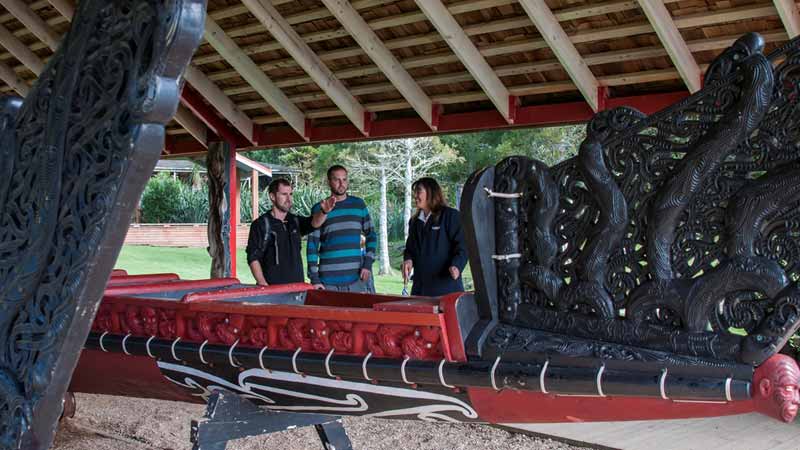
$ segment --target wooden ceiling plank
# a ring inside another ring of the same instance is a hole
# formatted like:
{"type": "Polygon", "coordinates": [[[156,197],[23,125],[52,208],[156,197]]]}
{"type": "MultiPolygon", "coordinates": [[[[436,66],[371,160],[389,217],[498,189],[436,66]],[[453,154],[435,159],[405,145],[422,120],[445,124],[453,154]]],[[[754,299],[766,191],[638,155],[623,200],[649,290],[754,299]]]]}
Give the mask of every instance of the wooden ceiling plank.
{"type": "MultiPolygon", "coordinates": [[[[366,111],[359,102],[324,63],[320,59],[292,27],[267,0],[242,0],[245,5],[269,32],[283,47],[311,78],[328,96],[363,134],[368,135],[368,125],[365,115],[366,111]]],[[[257,67],[253,62],[253,67],[257,67]]]]}
{"type": "Polygon", "coordinates": [[[227,120],[250,142],[255,143],[253,122],[222,90],[201,71],[190,64],[184,73],[184,77],[189,84],[219,112],[219,114],[227,120]]]}
{"type": "Polygon", "coordinates": [[[60,46],[60,37],[26,4],[21,0],[0,0],[0,3],[32,33],[54,51],[60,46]]]}
{"type": "Polygon", "coordinates": [[[519,0],[523,8],[561,64],[593,110],[597,112],[600,108],[598,97],[599,84],[596,78],[587,65],[583,58],[572,43],[569,38],[548,6],[541,0],[519,0]]]}
{"type": "Polygon", "coordinates": [[[0,44],[6,49],[18,60],[33,73],[38,76],[44,68],[44,62],[23,43],[7,29],[4,26],[0,25],[0,44]]]}
{"type": "Polygon", "coordinates": [[[510,106],[510,95],[507,89],[454,18],[440,0],[415,0],[418,6],[438,31],[445,39],[450,48],[458,57],[507,122],[513,123],[513,116],[510,106]]]}
{"type": "Polygon", "coordinates": [[[800,35],[800,12],[794,0],[774,0],[773,3],[790,38],[793,38],[800,35]]]}
{"type": "Polygon", "coordinates": [[[350,4],[348,0],[323,0],[323,2],[359,45],[367,54],[396,89],[408,102],[429,127],[435,129],[436,125],[433,120],[433,104],[428,96],[411,76],[360,15],[350,4]]]}
{"type": "Polygon", "coordinates": [[[0,63],[0,79],[4,82],[20,95],[20,96],[25,97],[31,89],[22,78],[18,76],[16,72],[5,64],[0,63]]]}
{"type": "Polygon", "coordinates": [[[206,18],[205,38],[237,71],[285,120],[299,135],[308,139],[305,127],[305,116],[286,96],[258,67],[219,26],[212,19],[206,18]]]}
{"type": "Polygon", "coordinates": [[[206,148],[208,147],[208,129],[202,121],[194,115],[194,113],[179,103],[174,119],[176,122],[206,148]]]}
{"type": "Polygon", "coordinates": [[[639,0],[639,4],[650,22],[673,63],[691,93],[699,91],[702,87],[702,74],[698,65],[673,20],[672,16],[663,3],[649,0],[639,0]]]}

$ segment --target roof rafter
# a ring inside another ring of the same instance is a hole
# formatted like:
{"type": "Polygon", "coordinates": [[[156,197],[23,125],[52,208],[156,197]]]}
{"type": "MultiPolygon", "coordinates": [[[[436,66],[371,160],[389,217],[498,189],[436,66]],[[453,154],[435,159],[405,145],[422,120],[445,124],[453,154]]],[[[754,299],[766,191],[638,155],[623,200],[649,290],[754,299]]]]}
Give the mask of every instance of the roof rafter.
{"type": "Polygon", "coordinates": [[[191,135],[202,145],[207,148],[208,146],[208,130],[205,124],[195,116],[193,112],[182,105],[178,105],[174,119],[191,135]]]}
{"type": "Polygon", "coordinates": [[[386,47],[380,39],[356,10],[347,0],[323,0],[323,2],[359,45],[375,63],[392,84],[403,96],[421,117],[432,129],[436,128],[433,117],[433,104],[428,96],[410,74],[405,70],[397,59],[386,47]]]}
{"type": "Polygon", "coordinates": [[[773,0],[775,7],[788,34],[790,39],[800,35],[800,12],[794,0],[773,0]]]}
{"type": "Polygon", "coordinates": [[[20,96],[25,97],[31,89],[22,78],[17,75],[15,71],[4,64],[0,63],[0,79],[17,92],[20,96]]]}
{"type": "Polygon", "coordinates": [[[478,83],[505,120],[510,124],[514,121],[510,95],[507,89],[454,18],[440,0],[415,0],[417,5],[444,38],[452,50],[478,83]]]}
{"type": "Polygon", "coordinates": [[[37,76],[40,74],[44,67],[44,62],[23,43],[6,28],[0,24],[0,44],[5,48],[26,67],[37,76]]]}
{"type": "Polygon", "coordinates": [[[601,109],[600,101],[598,95],[600,84],[585,62],[548,6],[541,0],[519,0],[523,8],[540,33],[587,102],[595,112],[601,109]]]}
{"type": "Polygon", "coordinates": [[[205,38],[239,73],[278,113],[301,137],[308,139],[305,116],[286,96],[258,67],[224,31],[212,19],[206,18],[205,38]]]}
{"type": "Polygon", "coordinates": [[[674,22],[670,13],[663,3],[646,0],[638,0],[640,7],[645,13],[664,47],[668,53],[672,61],[691,93],[699,91],[702,87],[702,74],[698,65],[674,22]]]}
{"type": "Polygon", "coordinates": [[[69,0],[48,0],[48,3],[55,9],[65,18],[69,21],[72,21],[74,14],[75,9],[73,3],[69,0]]]}
{"type": "Polygon", "coordinates": [[[268,1],[262,0],[241,0],[244,4],[267,30],[297,62],[302,68],[342,111],[356,127],[365,135],[369,134],[367,112],[356,98],[349,92],[345,86],[321,60],[292,27],[268,1]]]}
{"type": "Polygon", "coordinates": [[[29,6],[20,0],[0,0],[0,3],[29,30],[39,39],[54,51],[58,48],[61,39],[49,26],[46,22],[39,17],[29,6]]]}

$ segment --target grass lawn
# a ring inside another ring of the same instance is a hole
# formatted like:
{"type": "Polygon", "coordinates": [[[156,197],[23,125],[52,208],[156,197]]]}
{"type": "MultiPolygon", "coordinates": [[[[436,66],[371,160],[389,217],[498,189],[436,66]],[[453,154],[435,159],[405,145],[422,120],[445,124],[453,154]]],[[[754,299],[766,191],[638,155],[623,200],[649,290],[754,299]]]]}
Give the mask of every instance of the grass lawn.
{"type": "MultiPolygon", "coordinates": [[[[204,279],[209,278],[210,270],[210,258],[205,248],[184,248],[141,246],[127,245],[123,247],[115,267],[127,270],[129,274],[164,273],[176,273],[183,279],[204,279]]],[[[394,274],[390,275],[375,275],[376,291],[380,293],[401,294],[403,286],[402,278],[399,269],[402,256],[399,250],[401,246],[397,243],[392,243],[389,249],[393,249],[390,256],[394,274]]],[[[244,249],[237,249],[237,276],[244,283],[255,283],[246,262],[246,255],[244,249]]],[[[464,276],[467,289],[471,288],[471,275],[467,267],[464,276]]],[[[305,256],[305,247],[301,253],[305,256]]],[[[378,264],[374,266],[377,271],[378,264]]]]}

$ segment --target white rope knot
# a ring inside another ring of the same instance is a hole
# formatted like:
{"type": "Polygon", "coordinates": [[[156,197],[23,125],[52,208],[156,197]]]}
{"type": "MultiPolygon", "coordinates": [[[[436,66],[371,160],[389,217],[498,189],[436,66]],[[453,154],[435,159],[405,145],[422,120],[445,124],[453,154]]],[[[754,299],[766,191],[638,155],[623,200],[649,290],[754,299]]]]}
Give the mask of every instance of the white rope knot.
{"type": "Polygon", "coordinates": [[[486,192],[488,197],[492,198],[493,197],[509,199],[514,199],[523,197],[524,194],[521,192],[515,193],[511,193],[495,192],[488,188],[484,187],[484,191],[486,192]]]}
{"type": "Polygon", "coordinates": [[[496,255],[492,255],[492,259],[498,261],[507,261],[513,259],[517,259],[522,257],[522,253],[511,253],[513,254],[496,255]]]}

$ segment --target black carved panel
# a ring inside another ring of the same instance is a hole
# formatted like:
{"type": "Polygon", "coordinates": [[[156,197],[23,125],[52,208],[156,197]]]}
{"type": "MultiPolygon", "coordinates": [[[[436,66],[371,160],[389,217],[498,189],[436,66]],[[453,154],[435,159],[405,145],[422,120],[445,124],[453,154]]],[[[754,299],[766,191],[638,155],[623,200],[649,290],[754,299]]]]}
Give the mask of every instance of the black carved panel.
{"type": "Polygon", "coordinates": [[[495,199],[496,241],[505,254],[520,252],[520,259],[498,261],[498,300],[504,324],[562,334],[564,354],[568,352],[577,337],[678,355],[758,364],[778,350],[799,325],[795,285],[800,277],[800,141],[799,40],[792,41],[767,57],[762,54],[764,39],[753,33],[741,37],[708,68],[704,90],[650,117],[625,107],[598,113],[590,122],[578,156],[551,168],[522,157],[510,157],[498,164],[494,185],[505,196],[495,199]],[[512,193],[521,193],[523,198],[509,198],[512,193]]]}
{"type": "Polygon", "coordinates": [[[0,109],[0,154],[3,160],[0,176],[0,324],[0,448],[48,448],[51,442],[66,388],[140,194],[163,148],[164,126],[176,111],[181,75],[202,35],[205,15],[204,0],[81,0],[71,28],[21,107],[18,100],[5,100],[0,109]]]}

